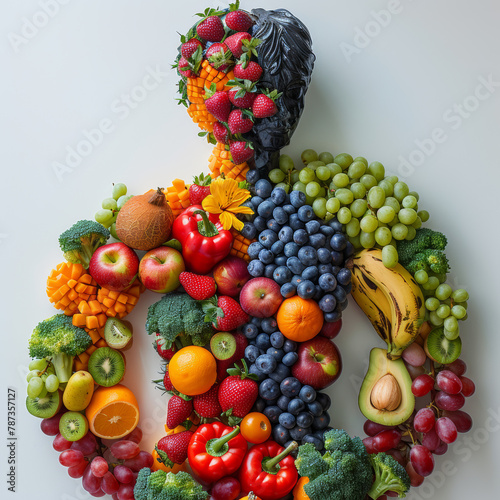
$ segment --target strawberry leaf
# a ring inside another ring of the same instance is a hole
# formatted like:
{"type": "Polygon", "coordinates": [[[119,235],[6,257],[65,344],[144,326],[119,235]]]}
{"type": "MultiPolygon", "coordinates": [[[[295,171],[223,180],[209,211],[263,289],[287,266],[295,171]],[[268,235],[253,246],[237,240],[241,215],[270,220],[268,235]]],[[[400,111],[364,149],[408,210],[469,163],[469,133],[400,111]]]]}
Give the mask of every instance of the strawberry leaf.
{"type": "Polygon", "coordinates": [[[167,454],[167,453],[160,449],[155,445],[155,450],[158,454],[158,459],[157,457],[158,462],[165,464],[168,467],[173,467],[174,463],[170,460],[167,454]]]}

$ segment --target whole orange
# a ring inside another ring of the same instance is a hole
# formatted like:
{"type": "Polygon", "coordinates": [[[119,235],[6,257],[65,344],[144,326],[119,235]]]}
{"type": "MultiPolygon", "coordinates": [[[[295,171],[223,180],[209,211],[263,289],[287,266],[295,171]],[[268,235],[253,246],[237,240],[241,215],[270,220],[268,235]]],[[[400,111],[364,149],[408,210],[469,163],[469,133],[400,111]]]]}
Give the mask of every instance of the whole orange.
{"type": "Polygon", "coordinates": [[[197,346],[187,346],[176,352],[169,362],[169,374],[171,382],[176,390],[185,395],[192,396],[202,394],[208,391],[216,381],[217,373],[217,367],[215,358],[207,349],[197,346]]]}
{"type": "Polygon", "coordinates": [[[285,299],[278,310],[276,317],[279,329],[283,334],[287,338],[294,341],[303,342],[311,339],[319,333],[323,324],[323,314],[316,301],[309,299],[303,299],[297,295],[292,297],[285,299]]]}

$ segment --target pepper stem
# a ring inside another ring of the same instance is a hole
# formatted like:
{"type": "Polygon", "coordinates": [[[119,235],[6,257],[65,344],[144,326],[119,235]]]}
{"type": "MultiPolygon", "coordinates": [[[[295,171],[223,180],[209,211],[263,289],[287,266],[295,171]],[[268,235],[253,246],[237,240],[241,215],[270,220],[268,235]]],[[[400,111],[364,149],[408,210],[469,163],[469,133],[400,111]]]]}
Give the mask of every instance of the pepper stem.
{"type": "Polygon", "coordinates": [[[237,425],[231,432],[219,438],[214,440],[210,440],[207,444],[207,452],[211,454],[213,453],[218,455],[227,443],[237,435],[240,433],[240,429],[237,425]]]}
{"type": "Polygon", "coordinates": [[[271,473],[275,472],[275,468],[279,463],[282,460],[287,456],[293,451],[298,448],[298,443],[294,440],[288,447],[279,454],[263,463],[263,468],[265,472],[271,473]]]}
{"type": "Polygon", "coordinates": [[[210,221],[206,212],[202,210],[197,210],[192,213],[197,214],[201,216],[202,220],[198,222],[198,232],[202,235],[206,237],[211,237],[215,236],[219,234],[219,232],[214,224],[210,221]]]}

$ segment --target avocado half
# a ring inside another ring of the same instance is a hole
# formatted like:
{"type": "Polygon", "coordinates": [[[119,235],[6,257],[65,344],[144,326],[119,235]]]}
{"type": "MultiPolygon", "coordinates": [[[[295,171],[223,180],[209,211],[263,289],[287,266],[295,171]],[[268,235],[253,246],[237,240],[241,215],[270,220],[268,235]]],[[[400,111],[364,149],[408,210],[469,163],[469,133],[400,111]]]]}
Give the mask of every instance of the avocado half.
{"type": "Polygon", "coordinates": [[[373,348],[370,353],[369,367],[361,387],[358,400],[359,407],[364,416],[371,421],[388,426],[400,425],[410,417],[415,407],[415,399],[411,390],[412,380],[402,359],[390,360],[387,356],[387,350],[379,348],[373,348]],[[385,407],[380,398],[374,396],[385,393],[380,384],[393,388],[392,397],[386,398],[388,403],[385,407]],[[389,376],[377,386],[380,380],[387,375],[389,376]]]}

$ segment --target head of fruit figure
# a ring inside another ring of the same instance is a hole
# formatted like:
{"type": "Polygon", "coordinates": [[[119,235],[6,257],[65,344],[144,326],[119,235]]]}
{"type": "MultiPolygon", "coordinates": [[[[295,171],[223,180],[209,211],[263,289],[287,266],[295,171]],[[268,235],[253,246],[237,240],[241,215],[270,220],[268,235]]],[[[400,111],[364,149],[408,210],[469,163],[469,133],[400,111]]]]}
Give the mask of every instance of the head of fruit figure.
{"type": "Polygon", "coordinates": [[[285,9],[279,9],[270,11],[259,8],[250,11],[255,23],[251,31],[252,37],[262,40],[257,49],[258,55],[258,63],[263,67],[263,73],[258,85],[260,89],[276,90],[283,95],[276,101],[278,111],[274,116],[259,120],[247,136],[252,141],[255,151],[256,167],[264,167],[278,158],[280,150],[289,143],[304,108],[304,98],[310,82],[315,59],[312,49],[312,40],[308,30],[302,22],[285,9]]]}

